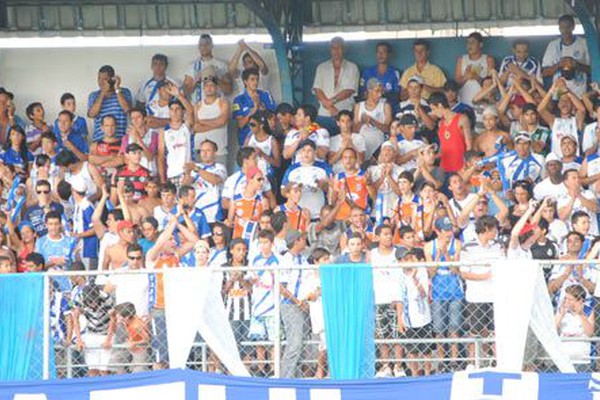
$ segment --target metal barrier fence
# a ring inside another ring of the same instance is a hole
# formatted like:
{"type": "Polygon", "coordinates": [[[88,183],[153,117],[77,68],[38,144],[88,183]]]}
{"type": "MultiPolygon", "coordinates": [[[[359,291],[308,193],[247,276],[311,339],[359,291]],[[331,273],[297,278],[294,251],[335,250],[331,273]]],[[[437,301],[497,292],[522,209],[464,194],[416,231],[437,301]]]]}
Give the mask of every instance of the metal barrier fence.
{"type": "MultiPolygon", "coordinates": [[[[48,296],[45,302],[45,347],[54,346],[54,360],[60,379],[112,373],[127,373],[167,367],[166,324],[160,298],[151,299],[153,294],[160,297],[163,275],[170,270],[139,270],[100,272],[53,272],[45,275],[48,296]]],[[[376,307],[376,369],[378,377],[423,375],[495,365],[495,345],[493,333],[493,309],[490,303],[469,303],[464,298],[464,282],[458,268],[467,264],[447,263],[417,263],[389,266],[373,266],[376,307]]],[[[242,360],[253,376],[270,377],[327,378],[326,346],[317,266],[295,268],[211,267],[211,271],[222,277],[221,291],[242,360]],[[285,300],[285,282],[290,281],[290,274],[301,272],[303,286],[292,303],[285,300]],[[257,303],[262,299],[272,304],[272,310],[257,303]]],[[[560,286],[555,297],[556,323],[565,348],[580,370],[596,370],[598,337],[595,316],[589,312],[596,306],[588,301],[593,293],[587,293],[588,300],[577,302],[560,286]],[[580,321],[588,321],[593,327],[592,332],[586,324],[580,321]]],[[[198,334],[186,365],[191,368],[209,372],[228,372],[198,334]]],[[[529,335],[523,368],[527,370],[552,371],[555,367],[535,337],[529,335]]],[[[565,267],[563,262],[543,262],[552,271],[545,276],[551,281],[565,267]]],[[[596,272],[595,263],[576,261],[569,264],[596,272]]],[[[51,360],[43,359],[44,377],[49,377],[51,360]]],[[[181,312],[194,313],[193,304],[181,312]]]]}

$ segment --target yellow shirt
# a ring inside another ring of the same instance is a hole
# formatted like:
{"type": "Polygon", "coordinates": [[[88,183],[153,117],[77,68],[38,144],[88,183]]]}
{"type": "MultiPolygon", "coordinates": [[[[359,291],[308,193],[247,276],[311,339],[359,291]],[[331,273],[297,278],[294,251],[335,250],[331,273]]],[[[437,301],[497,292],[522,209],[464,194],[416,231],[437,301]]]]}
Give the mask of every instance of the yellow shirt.
{"type": "MultiPolygon", "coordinates": [[[[422,78],[425,84],[432,87],[443,87],[446,82],[446,78],[444,72],[439,67],[428,62],[423,69],[419,71],[416,64],[413,65],[404,71],[401,78],[400,83],[403,89],[406,89],[408,82],[413,76],[418,75],[422,78]]],[[[428,99],[431,93],[427,90],[423,88],[422,97],[428,99]]]]}

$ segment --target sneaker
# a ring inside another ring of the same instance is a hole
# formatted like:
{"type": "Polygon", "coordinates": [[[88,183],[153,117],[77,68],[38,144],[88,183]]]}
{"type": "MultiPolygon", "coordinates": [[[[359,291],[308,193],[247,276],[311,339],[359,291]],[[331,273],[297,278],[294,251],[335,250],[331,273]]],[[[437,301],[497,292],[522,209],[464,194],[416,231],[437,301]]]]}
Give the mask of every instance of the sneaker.
{"type": "Polygon", "coordinates": [[[385,365],[376,373],[375,378],[390,378],[394,376],[392,370],[389,366],[390,365],[385,365]]]}
{"type": "Polygon", "coordinates": [[[394,367],[393,372],[394,376],[397,377],[406,377],[406,373],[402,367],[398,364],[397,363],[394,367]]]}

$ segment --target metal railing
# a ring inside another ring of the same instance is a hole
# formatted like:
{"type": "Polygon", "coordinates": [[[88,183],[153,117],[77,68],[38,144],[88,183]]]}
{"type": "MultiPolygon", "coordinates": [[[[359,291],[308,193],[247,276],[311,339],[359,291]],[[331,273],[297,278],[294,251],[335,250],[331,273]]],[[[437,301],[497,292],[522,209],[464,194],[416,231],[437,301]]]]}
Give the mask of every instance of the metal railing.
{"type": "MultiPolygon", "coordinates": [[[[464,368],[470,365],[476,368],[494,365],[495,359],[493,348],[495,341],[493,336],[485,337],[470,334],[465,325],[463,308],[461,312],[462,321],[457,337],[451,337],[447,334],[436,337],[432,334],[421,337],[403,337],[395,334],[390,337],[377,337],[375,341],[378,353],[375,358],[378,371],[383,366],[401,366],[404,372],[410,372],[409,363],[430,363],[432,371],[448,371],[454,368],[464,368]],[[451,346],[456,346],[455,355],[451,354],[451,346]],[[387,346],[387,352],[382,351],[382,346],[387,346]]],[[[281,267],[210,267],[213,272],[227,275],[233,272],[246,272],[269,271],[273,273],[273,284],[272,293],[275,308],[273,314],[274,340],[249,341],[242,331],[234,332],[243,362],[247,365],[253,375],[263,376],[280,377],[282,369],[282,359],[287,349],[288,343],[285,337],[286,328],[282,322],[281,311],[280,274],[293,269],[281,267]]],[[[171,270],[142,270],[132,271],[80,271],[50,272],[44,275],[46,297],[44,303],[44,314],[50,316],[50,296],[49,286],[54,279],[81,276],[92,282],[99,275],[106,275],[110,278],[122,275],[132,275],[145,274],[149,276],[160,274],[170,274],[171,270]]],[[[314,377],[321,367],[319,357],[321,341],[313,334],[305,331],[301,351],[305,355],[297,364],[297,377],[314,377]]],[[[61,378],[68,378],[80,376],[82,371],[96,366],[90,364],[80,357],[79,360],[74,359],[75,345],[63,346],[54,346],[55,350],[65,352],[64,362],[55,364],[61,378]]],[[[212,372],[222,367],[205,342],[195,342],[191,352],[193,356],[188,360],[187,367],[212,372]]],[[[381,269],[401,270],[406,268],[449,267],[466,267],[477,263],[436,262],[434,263],[404,263],[393,265],[373,265],[374,273],[381,269]]],[[[109,362],[102,366],[107,370],[123,369],[128,371],[133,367],[156,367],[154,362],[139,363],[129,362],[109,362]]],[[[582,261],[540,261],[539,266],[543,268],[549,268],[555,265],[587,265],[596,269],[595,261],[582,261]]],[[[51,325],[50,318],[46,317],[44,321],[44,347],[48,350],[52,347],[51,337],[55,328],[51,325]]],[[[563,338],[563,342],[574,342],[589,343],[592,350],[600,341],[600,337],[589,337],[563,338]]],[[[546,354],[537,354],[535,360],[524,360],[524,364],[550,368],[543,364],[552,364],[546,354]]],[[[45,357],[43,361],[43,378],[50,377],[50,351],[45,351],[45,357]]],[[[598,357],[595,351],[590,351],[589,355],[582,356],[578,361],[597,362],[598,357]]],[[[127,346],[123,344],[113,344],[112,350],[127,350],[127,346]]],[[[317,270],[316,265],[296,268],[308,271],[317,270]]],[[[388,331],[397,331],[397,327],[391,326],[388,331]]],[[[85,350],[100,350],[91,346],[85,350]]],[[[164,332],[158,332],[160,337],[164,337],[164,332]]],[[[73,307],[81,307],[80,302],[73,307]]]]}

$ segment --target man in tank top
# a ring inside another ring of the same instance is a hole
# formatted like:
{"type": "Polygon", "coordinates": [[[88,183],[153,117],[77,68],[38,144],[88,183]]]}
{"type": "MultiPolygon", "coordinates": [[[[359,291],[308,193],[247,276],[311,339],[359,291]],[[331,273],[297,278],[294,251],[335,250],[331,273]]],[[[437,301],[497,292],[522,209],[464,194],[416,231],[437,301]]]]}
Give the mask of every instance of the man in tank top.
{"type": "Polygon", "coordinates": [[[455,172],[461,169],[464,163],[464,153],[472,148],[472,142],[470,122],[466,115],[455,113],[450,110],[448,101],[444,93],[434,93],[430,98],[430,106],[433,114],[440,119],[439,125],[438,136],[440,144],[441,167],[446,173],[455,172]]]}
{"type": "MultiPolygon", "coordinates": [[[[217,144],[218,149],[217,156],[217,161],[222,164],[226,164],[228,151],[227,146],[227,137],[230,108],[229,102],[224,98],[218,96],[218,81],[217,76],[203,73],[202,80],[204,97],[195,105],[195,117],[193,143],[193,149],[195,153],[200,152],[200,147],[204,140],[209,140],[217,144]]],[[[193,159],[197,159],[196,154],[193,159]]]]}
{"type": "Polygon", "coordinates": [[[171,181],[178,187],[184,174],[186,163],[191,160],[191,141],[192,129],[194,122],[193,107],[185,97],[176,87],[169,87],[172,96],[177,98],[171,100],[169,104],[170,114],[170,122],[159,134],[158,157],[158,171],[161,182],[171,181]]]}
{"type": "Polygon", "coordinates": [[[495,63],[492,57],[483,53],[483,36],[478,32],[473,32],[468,36],[466,41],[467,47],[467,53],[457,58],[455,70],[455,79],[461,87],[460,94],[461,101],[471,106],[473,97],[478,93],[481,88],[480,84],[482,79],[486,77],[490,74],[491,70],[495,69],[495,63]]]}

